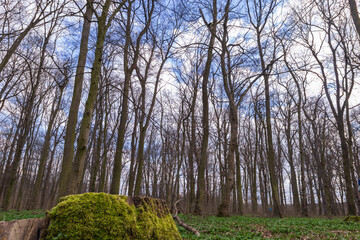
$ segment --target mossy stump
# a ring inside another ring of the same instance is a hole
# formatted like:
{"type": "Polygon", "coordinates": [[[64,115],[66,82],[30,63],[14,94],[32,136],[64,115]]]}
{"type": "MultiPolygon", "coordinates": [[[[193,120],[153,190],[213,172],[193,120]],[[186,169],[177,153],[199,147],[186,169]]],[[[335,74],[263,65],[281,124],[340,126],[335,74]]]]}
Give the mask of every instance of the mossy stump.
{"type": "Polygon", "coordinates": [[[45,239],[79,239],[83,240],[88,239],[134,239],[138,240],[143,239],[175,239],[173,240],[182,239],[178,231],[164,200],[145,197],[130,197],[100,193],[86,193],[77,195],[71,195],[61,198],[58,205],[48,212],[48,217],[50,221],[49,227],[46,231],[45,239]]]}

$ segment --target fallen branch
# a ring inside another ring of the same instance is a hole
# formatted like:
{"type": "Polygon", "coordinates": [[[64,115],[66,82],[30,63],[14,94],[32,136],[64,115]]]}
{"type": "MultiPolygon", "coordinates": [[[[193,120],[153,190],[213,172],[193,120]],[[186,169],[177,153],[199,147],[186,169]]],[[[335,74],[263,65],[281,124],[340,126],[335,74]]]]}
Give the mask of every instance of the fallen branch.
{"type": "Polygon", "coordinates": [[[200,235],[199,231],[183,222],[177,215],[178,210],[177,209],[176,205],[181,201],[179,200],[175,202],[174,206],[174,210],[175,214],[173,215],[173,219],[181,226],[187,230],[193,233],[197,236],[201,236],[200,235]]]}

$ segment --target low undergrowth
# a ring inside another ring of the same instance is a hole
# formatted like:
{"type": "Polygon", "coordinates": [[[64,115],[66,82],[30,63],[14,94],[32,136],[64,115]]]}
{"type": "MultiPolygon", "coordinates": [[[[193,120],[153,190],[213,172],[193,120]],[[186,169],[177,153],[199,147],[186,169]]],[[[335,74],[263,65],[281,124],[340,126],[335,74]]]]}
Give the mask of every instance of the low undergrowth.
{"type": "MultiPolygon", "coordinates": [[[[215,240],[226,239],[319,239],[323,240],[328,239],[360,239],[360,223],[351,221],[347,222],[340,218],[330,220],[321,218],[297,218],[293,217],[280,219],[278,218],[250,217],[246,216],[242,217],[236,216],[228,218],[222,218],[213,216],[204,218],[190,215],[178,215],[184,222],[200,231],[201,236],[197,237],[190,232],[179,226],[178,227],[181,235],[185,240],[202,239],[211,239],[215,240]]],[[[7,212],[0,212],[0,221],[8,221],[29,218],[40,218],[46,215],[44,210],[11,210],[7,212]]]]}
{"type": "Polygon", "coordinates": [[[242,217],[236,216],[228,218],[214,217],[216,216],[206,217],[200,217],[188,215],[180,215],[180,217],[183,221],[200,231],[201,236],[197,237],[183,228],[178,226],[180,232],[183,238],[188,240],[191,239],[360,239],[360,224],[355,222],[346,222],[341,218],[329,220],[330,219],[316,218],[297,218],[293,217],[289,218],[281,218],[247,217],[242,217]]]}
{"type": "Polygon", "coordinates": [[[0,221],[9,221],[22,219],[35,218],[41,218],[45,216],[46,211],[44,210],[11,210],[7,211],[0,211],[0,221]]]}

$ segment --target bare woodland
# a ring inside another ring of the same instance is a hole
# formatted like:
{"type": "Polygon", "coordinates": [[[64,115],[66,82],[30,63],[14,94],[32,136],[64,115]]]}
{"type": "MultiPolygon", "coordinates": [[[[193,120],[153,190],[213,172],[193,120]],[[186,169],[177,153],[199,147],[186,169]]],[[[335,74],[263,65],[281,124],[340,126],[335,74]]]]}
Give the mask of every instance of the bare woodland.
{"type": "Polygon", "coordinates": [[[280,0],[74,0],[0,0],[0,209],[50,209],[62,196],[86,192],[104,192],[134,196],[144,195],[162,199],[184,213],[225,216],[246,214],[280,216],[316,216],[357,215],[360,210],[360,193],[358,183],[360,176],[360,20],[356,0],[306,0],[302,1],[280,0]]]}

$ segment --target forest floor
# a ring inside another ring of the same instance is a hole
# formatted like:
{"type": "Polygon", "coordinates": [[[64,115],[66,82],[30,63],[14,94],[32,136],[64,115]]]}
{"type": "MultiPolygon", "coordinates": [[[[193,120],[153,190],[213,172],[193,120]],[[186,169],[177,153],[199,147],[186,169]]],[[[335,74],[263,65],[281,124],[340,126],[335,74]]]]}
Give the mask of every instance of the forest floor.
{"type": "Polygon", "coordinates": [[[183,238],[187,240],[192,239],[278,239],[360,239],[360,223],[349,222],[345,222],[340,218],[331,219],[317,218],[298,218],[294,217],[288,218],[278,218],[237,216],[226,218],[212,216],[203,218],[189,215],[178,215],[182,220],[196,229],[200,232],[201,236],[197,237],[190,232],[181,227],[178,227],[183,238]]]}
{"type": "MultiPolygon", "coordinates": [[[[236,216],[225,218],[212,216],[208,217],[200,217],[189,215],[179,215],[182,221],[195,228],[202,234],[198,237],[178,225],[180,233],[185,240],[200,239],[264,239],[353,239],[360,239],[360,223],[349,222],[345,222],[340,218],[329,219],[319,218],[298,218],[294,217],[286,218],[252,217],[246,216],[236,216]]],[[[22,211],[12,210],[7,212],[0,212],[0,221],[7,221],[30,218],[40,218],[46,215],[44,210],[24,210],[22,211]]]]}
{"type": "Polygon", "coordinates": [[[8,211],[0,211],[0,221],[9,221],[22,219],[35,218],[41,218],[45,216],[45,210],[10,210],[8,211]]]}

